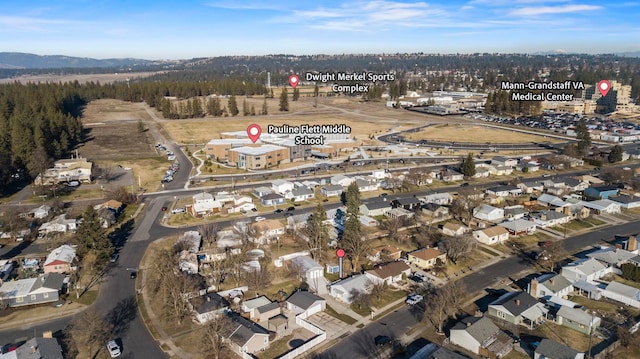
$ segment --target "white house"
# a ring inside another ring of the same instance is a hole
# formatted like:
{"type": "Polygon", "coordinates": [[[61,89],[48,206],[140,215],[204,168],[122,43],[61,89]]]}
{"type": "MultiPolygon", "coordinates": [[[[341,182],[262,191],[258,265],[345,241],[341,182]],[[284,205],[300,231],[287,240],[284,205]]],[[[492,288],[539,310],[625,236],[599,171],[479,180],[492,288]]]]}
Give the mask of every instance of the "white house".
{"type": "Polygon", "coordinates": [[[354,183],[355,179],[344,175],[339,174],[331,177],[330,182],[331,185],[338,185],[344,187],[349,186],[353,181],[354,183]]]}
{"type": "Polygon", "coordinates": [[[368,276],[362,274],[358,274],[334,283],[330,287],[329,295],[345,303],[350,304],[353,298],[353,296],[360,292],[368,293],[372,284],[372,283],[368,276]]]}
{"type": "Polygon", "coordinates": [[[509,232],[506,228],[499,226],[494,226],[489,228],[473,231],[473,237],[478,241],[487,245],[491,245],[499,243],[503,243],[509,239],[509,232]]]}
{"type": "Polygon", "coordinates": [[[508,230],[510,235],[522,235],[531,234],[535,232],[537,227],[533,221],[529,221],[524,219],[515,219],[517,220],[503,222],[498,224],[499,226],[503,227],[508,230]]]}
{"type": "Polygon", "coordinates": [[[613,196],[609,197],[609,199],[620,204],[621,208],[630,209],[640,207],[640,197],[636,196],[629,196],[623,195],[621,196],[613,196]]]}
{"type": "Polygon", "coordinates": [[[517,165],[518,164],[518,160],[516,159],[503,157],[501,156],[496,156],[491,159],[491,164],[495,166],[502,166],[513,167],[517,165]]]}
{"type": "Polygon", "coordinates": [[[335,185],[331,184],[333,185],[328,185],[321,187],[320,191],[324,196],[329,197],[336,196],[340,196],[344,190],[343,186],[339,185],[335,185]]]}
{"type": "Polygon", "coordinates": [[[603,200],[589,201],[582,201],[578,203],[583,206],[590,209],[597,214],[617,214],[621,212],[621,204],[608,199],[601,199],[603,200]]]}
{"type": "Polygon", "coordinates": [[[445,235],[454,237],[456,236],[460,236],[467,232],[468,228],[465,226],[461,224],[457,223],[448,222],[443,225],[442,230],[445,235]]]}
{"type": "Polygon", "coordinates": [[[592,283],[599,279],[607,274],[611,273],[611,268],[606,266],[596,259],[590,258],[583,258],[575,261],[563,267],[560,274],[572,282],[575,282],[580,280],[592,283]]]}
{"type": "Polygon", "coordinates": [[[473,209],[473,216],[478,219],[488,221],[499,221],[504,219],[504,210],[501,208],[494,207],[490,205],[485,204],[481,204],[481,205],[473,209]]]}
{"type": "Polygon", "coordinates": [[[421,200],[425,203],[433,203],[441,205],[449,205],[453,202],[453,198],[450,193],[446,192],[442,193],[435,193],[427,195],[421,198],[421,200]]]}
{"type": "Polygon", "coordinates": [[[326,301],[325,299],[307,291],[303,291],[299,290],[289,296],[286,300],[287,309],[298,315],[302,315],[303,319],[320,312],[324,311],[326,308],[326,301]]]}
{"type": "Polygon", "coordinates": [[[213,195],[209,193],[203,192],[192,196],[193,204],[185,207],[195,216],[211,215],[212,214],[219,213],[222,207],[222,203],[215,200],[213,195]]]}
{"type": "Polygon", "coordinates": [[[364,179],[360,178],[356,178],[355,181],[358,187],[360,192],[365,192],[376,191],[379,187],[379,183],[375,181],[368,181],[364,179]]]}
{"type": "Polygon", "coordinates": [[[534,220],[534,222],[538,227],[545,228],[568,223],[572,218],[572,217],[564,213],[550,210],[545,211],[532,214],[531,216],[534,220]]]}
{"type": "Polygon", "coordinates": [[[300,202],[309,200],[314,199],[315,195],[314,191],[307,187],[302,186],[304,187],[299,187],[290,192],[290,198],[297,202],[300,202]]]}
{"type": "Polygon", "coordinates": [[[555,297],[566,298],[569,294],[573,292],[573,285],[568,279],[561,275],[554,273],[546,273],[535,278],[529,283],[527,292],[535,298],[555,297]]]}
{"type": "Polygon", "coordinates": [[[555,207],[564,207],[568,205],[570,205],[558,197],[553,195],[547,194],[546,193],[541,195],[537,198],[537,203],[544,206],[555,207]]]}
{"type": "Polygon", "coordinates": [[[463,348],[475,354],[486,354],[489,350],[495,356],[499,358],[504,356],[512,350],[512,339],[497,326],[487,317],[468,317],[463,319],[452,327],[450,331],[450,343],[463,348]]]}
{"type": "Polygon", "coordinates": [[[411,275],[411,269],[405,262],[401,261],[395,261],[380,265],[376,265],[373,269],[365,271],[365,274],[373,283],[378,284],[386,283],[388,285],[399,282],[403,279],[403,274],[405,277],[411,275]]]}
{"type": "Polygon", "coordinates": [[[257,243],[264,244],[268,244],[272,240],[276,238],[285,234],[286,228],[284,224],[278,220],[274,219],[269,219],[258,222],[255,222],[250,225],[256,230],[257,234],[255,239],[257,243]]]}
{"type": "Polygon", "coordinates": [[[65,233],[68,231],[75,232],[77,228],[77,219],[67,219],[65,214],[61,214],[50,221],[42,224],[38,230],[39,233],[46,234],[58,232],[65,233]]]}
{"type": "Polygon", "coordinates": [[[220,315],[229,307],[230,303],[223,297],[216,293],[204,293],[201,303],[193,309],[195,317],[199,324],[203,324],[218,317],[220,315]]]}
{"type": "Polygon", "coordinates": [[[277,179],[272,182],[272,190],[276,193],[278,193],[284,195],[289,192],[293,191],[294,187],[294,183],[281,179],[277,179]]]}
{"type": "Polygon", "coordinates": [[[386,215],[392,208],[390,203],[386,201],[381,199],[373,200],[367,202],[360,205],[360,211],[363,215],[373,217],[386,215]]]}
{"type": "Polygon", "coordinates": [[[313,291],[321,295],[328,293],[326,287],[328,283],[329,283],[324,276],[324,270],[323,266],[307,256],[299,256],[292,259],[291,263],[295,270],[305,281],[313,291]]]}
{"type": "Polygon", "coordinates": [[[47,205],[41,205],[41,206],[37,208],[30,211],[29,214],[33,216],[34,219],[41,219],[46,218],[49,214],[51,210],[51,207],[47,205]]]}

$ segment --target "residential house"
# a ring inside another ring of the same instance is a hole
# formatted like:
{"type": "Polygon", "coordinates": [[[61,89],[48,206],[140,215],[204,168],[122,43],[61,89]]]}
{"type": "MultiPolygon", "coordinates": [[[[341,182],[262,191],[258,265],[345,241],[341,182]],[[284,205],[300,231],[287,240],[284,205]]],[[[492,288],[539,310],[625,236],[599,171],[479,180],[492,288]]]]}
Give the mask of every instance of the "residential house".
{"type": "Polygon", "coordinates": [[[434,203],[426,203],[421,206],[422,213],[434,219],[438,219],[445,218],[449,216],[449,211],[448,207],[434,203]]]}
{"type": "Polygon", "coordinates": [[[284,224],[280,220],[274,219],[268,219],[261,221],[253,223],[249,225],[256,231],[256,242],[262,244],[267,244],[271,241],[285,234],[286,228],[284,224]]]}
{"type": "Polygon", "coordinates": [[[464,179],[464,175],[461,173],[452,169],[443,169],[440,173],[439,175],[442,181],[446,182],[450,182],[461,181],[464,179]]]}
{"type": "Polygon", "coordinates": [[[602,200],[590,201],[591,202],[584,201],[580,201],[579,204],[589,209],[596,214],[617,214],[621,212],[621,207],[620,203],[607,199],[600,199],[602,200]]]}
{"type": "Polygon", "coordinates": [[[74,268],[74,262],[76,258],[76,249],[68,245],[61,245],[61,246],[51,251],[47,257],[43,265],[43,269],[44,273],[70,273],[74,268]]]}
{"type": "Polygon", "coordinates": [[[272,182],[272,187],[273,192],[278,193],[282,195],[284,195],[287,193],[292,192],[294,188],[294,184],[291,182],[281,179],[277,179],[272,182]]]}
{"type": "Polygon", "coordinates": [[[385,283],[388,285],[399,282],[403,280],[403,274],[405,278],[411,274],[411,269],[405,262],[401,261],[395,261],[387,263],[381,265],[377,265],[372,269],[365,272],[365,273],[374,284],[380,284],[385,283]]]}
{"type": "Polygon", "coordinates": [[[329,283],[324,276],[323,266],[308,256],[299,256],[291,259],[292,265],[300,276],[309,286],[312,291],[321,295],[328,293],[326,287],[328,283],[329,283]]]}
{"type": "Polygon", "coordinates": [[[502,357],[509,353],[512,349],[513,340],[487,317],[468,317],[461,320],[451,328],[449,340],[451,344],[459,346],[472,353],[486,357],[502,357]]]}
{"type": "Polygon", "coordinates": [[[45,172],[38,175],[34,181],[34,184],[39,185],[45,185],[56,184],[75,181],[90,183],[92,178],[92,162],[88,162],[86,158],[74,158],[70,159],[64,159],[56,161],[53,168],[48,168],[45,172]]]}
{"type": "Polygon", "coordinates": [[[363,274],[358,274],[334,283],[330,286],[329,295],[345,303],[350,304],[355,295],[359,293],[368,293],[372,285],[372,283],[368,276],[363,274]]]}
{"type": "Polygon", "coordinates": [[[514,167],[518,164],[518,160],[516,159],[503,157],[501,156],[496,156],[491,159],[491,165],[497,166],[501,166],[514,167]]]}
{"type": "Polygon", "coordinates": [[[617,274],[622,274],[620,269],[622,264],[628,263],[637,254],[620,248],[615,248],[602,246],[597,250],[588,254],[587,253],[587,257],[595,259],[599,261],[608,267],[612,267],[612,271],[617,274]]]}
{"type": "Polygon", "coordinates": [[[18,347],[13,351],[5,352],[5,354],[0,354],[0,359],[64,359],[62,348],[56,338],[44,336],[42,337],[31,338],[18,347]]]}
{"type": "Polygon", "coordinates": [[[561,325],[568,327],[585,334],[590,335],[601,325],[601,318],[589,313],[584,310],[562,305],[556,314],[556,322],[561,325]]]}
{"type": "Polygon", "coordinates": [[[489,304],[488,309],[488,315],[494,318],[500,319],[512,324],[528,326],[531,330],[546,318],[548,311],[543,304],[539,302],[532,296],[525,292],[508,292],[489,304]]]}
{"type": "Polygon", "coordinates": [[[476,173],[471,177],[476,178],[486,178],[490,176],[491,175],[491,171],[489,168],[483,167],[476,167],[476,173]]]}
{"type": "Polygon", "coordinates": [[[253,312],[255,316],[251,318],[251,319],[257,322],[266,322],[271,318],[281,314],[281,308],[279,302],[274,302],[255,308],[253,312]]]}
{"type": "Polygon", "coordinates": [[[433,343],[427,342],[427,344],[420,348],[412,355],[407,358],[410,359],[469,359],[469,357],[465,355],[460,354],[449,349],[444,347],[441,347],[433,343]]]}
{"type": "Polygon", "coordinates": [[[286,300],[286,308],[298,315],[302,315],[303,319],[315,314],[324,311],[326,308],[326,301],[325,299],[307,291],[298,290],[289,296],[286,300]]]}
{"type": "Polygon", "coordinates": [[[605,275],[611,273],[611,268],[606,266],[596,259],[590,258],[581,258],[561,268],[561,275],[563,276],[573,283],[580,280],[592,283],[599,279],[605,275]]]}
{"type": "Polygon", "coordinates": [[[270,194],[274,192],[272,188],[267,187],[263,186],[258,186],[260,187],[256,187],[253,189],[253,193],[256,197],[260,198],[268,194],[270,194]]]}
{"type": "Polygon", "coordinates": [[[338,185],[342,187],[348,187],[351,183],[355,181],[355,179],[344,175],[338,174],[339,175],[335,175],[330,178],[330,184],[333,185],[338,185]]]}
{"type": "Polygon", "coordinates": [[[596,200],[608,199],[610,196],[614,196],[618,195],[619,188],[612,186],[597,186],[593,187],[589,187],[584,190],[584,194],[586,198],[596,200]]]}
{"type": "Polygon", "coordinates": [[[527,213],[528,215],[528,211],[521,205],[514,205],[516,206],[503,207],[504,211],[505,217],[508,220],[513,220],[520,219],[524,218],[527,213]]]}
{"type": "Polygon", "coordinates": [[[321,187],[320,192],[326,197],[340,196],[343,192],[344,190],[343,186],[339,185],[334,185],[333,183],[332,185],[328,185],[321,187]]]}
{"type": "Polygon", "coordinates": [[[209,193],[204,192],[196,194],[192,197],[193,201],[193,204],[184,207],[194,216],[205,216],[215,214],[220,212],[222,208],[222,203],[215,200],[213,195],[209,193]]]}
{"type": "Polygon", "coordinates": [[[514,170],[512,166],[493,166],[489,168],[491,174],[499,176],[503,176],[512,174],[514,170]]]}
{"type": "Polygon", "coordinates": [[[77,228],[77,219],[67,219],[65,214],[61,214],[50,221],[42,224],[39,228],[38,231],[39,234],[45,234],[43,235],[59,232],[57,233],[75,232],[77,228]]]}
{"type": "Polygon", "coordinates": [[[292,199],[296,202],[300,202],[310,200],[316,197],[314,191],[307,187],[302,186],[304,187],[300,187],[296,188],[290,192],[291,194],[291,199],[292,199]]]}
{"type": "Polygon", "coordinates": [[[244,313],[248,313],[251,320],[257,316],[256,310],[257,308],[273,303],[265,296],[259,296],[254,298],[245,300],[242,301],[241,309],[244,313]]]}
{"type": "Polygon", "coordinates": [[[587,188],[589,187],[589,183],[585,181],[579,180],[581,179],[570,177],[566,177],[568,178],[564,178],[564,180],[565,188],[570,192],[578,192],[583,191],[587,188]]]}
{"type": "Polygon", "coordinates": [[[275,206],[280,205],[285,203],[285,197],[280,194],[276,193],[271,193],[263,195],[260,199],[261,203],[264,206],[275,206]]]}
{"type": "Polygon", "coordinates": [[[198,306],[193,309],[195,319],[198,323],[203,324],[218,317],[220,315],[224,313],[224,311],[228,309],[230,304],[225,298],[221,296],[217,293],[207,293],[202,296],[203,297],[201,302],[198,306]]]}
{"type": "Polygon", "coordinates": [[[435,248],[423,248],[412,252],[408,253],[408,259],[409,263],[413,264],[423,269],[429,269],[433,268],[439,259],[443,264],[446,263],[446,253],[442,252],[435,248]]]}
{"type": "Polygon", "coordinates": [[[495,195],[501,197],[517,196],[521,194],[522,194],[522,189],[516,186],[508,185],[503,185],[501,186],[493,187],[486,189],[485,193],[495,195]]]}
{"type": "Polygon", "coordinates": [[[384,261],[384,262],[396,260],[400,259],[402,254],[402,250],[398,248],[388,245],[377,247],[370,251],[367,257],[370,261],[375,262],[384,261]]]}
{"type": "Polygon", "coordinates": [[[539,171],[540,167],[539,163],[538,163],[534,161],[529,161],[531,162],[521,163],[516,167],[519,171],[530,173],[539,171]]]}
{"type": "Polygon", "coordinates": [[[565,183],[564,179],[558,178],[552,177],[554,178],[548,178],[544,180],[542,180],[542,183],[545,189],[549,190],[555,188],[563,188],[565,187],[565,183]]]}
{"type": "Polygon", "coordinates": [[[269,345],[269,331],[258,324],[236,314],[231,316],[233,326],[228,331],[229,334],[225,336],[229,340],[232,351],[244,358],[243,353],[257,353],[266,350],[269,345]]]}
{"type": "Polygon", "coordinates": [[[443,225],[442,230],[443,234],[447,235],[448,236],[461,236],[468,231],[467,227],[461,224],[457,223],[448,222],[443,225]]]}
{"type": "Polygon", "coordinates": [[[536,224],[532,221],[527,220],[523,219],[518,219],[516,220],[503,222],[498,224],[499,226],[503,227],[508,230],[510,235],[525,235],[534,233],[536,230],[536,224]]]}
{"type": "Polygon", "coordinates": [[[525,193],[530,194],[536,192],[541,192],[544,190],[544,186],[541,182],[537,181],[532,181],[534,182],[526,182],[518,183],[516,186],[521,189],[522,193],[525,193]]]}
{"type": "Polygon", "coordinates": [[[531,215],[531,217],[536,225],[541,228],[552,227],[554,226],[568,223],[573,217],[558,211],[547,210],[547,211],[538,212],[531,215]]]}
{"type": "Polygon", "coordinates": [[[553,297],[566,298],[569,294],[573,292],[573,284],[565,277],[556,273],[546,273],[532,279],[528,286],[528,293],[535,298],[544,298],[553,297]]]}
{"type": "Polygon", "coordinates": [[[610,196],[609,199],[615,202],[620,204],[621,208],[628,209],[630,209],[640,207],[640,197],[635,196],[621,195],[619,196],[610,196]]]}
{"type": "Polygon", "coordinates": [[[473,237],[478,241],[485,244],[490,245],[506,242],[509,238],[509,231],[503,227],[498,226],[494,226],[489,228],[473,231],[473,237]]]}
{"type": "Polygon", "coordinates": [[[386,215],[391,209],[391,204],[383,199],[378,198],[366,202],[360,205],[360,213],[366,216],[373,217],[386,215]]]}
{"type": "Polygon", "coordinates": [[[47,205],[44,204],[39,207],[32,210],[27,213],[29,215],[35,219],[42,219],[47,217],[51,211],[51,207],[47,205]]]}
{"type": "Polygon", "coordinates": [[[256,208],[253,202],[251,197],[247,196],[234,196],[233,201],[224,205],[228,212],[229,213],[242,213],[250,211],[256,208]]]}
{"type": "Polygon", "coordinates": [[[375,181],[370,181],[360,178],[356,178],[355,181],[358,187],[360,192],[366,192],[375,191],[379,188],[379,184],[375,181]]]}
{"type": "Polygon", "coordinates": [[[416,214],[412,211],[410,211],[401,207],[397,207],[399,208],[393,208],[386,212],[385,215],[390,218],[411,218],[416,214]]]}
{"type": "Polygon", "coordinates": [[[539,344],[534,351],[533,359],[585,359],[585,354],[577,351],[563,344],[557,342],[551,339],[543,338],[539,344]]]}
{"type": "Polygon", "coordinates": [[[488,221],[494,222],[496,221],[500,221],[504,219],[504,211],[502,208],[498,208],[490,205],[485,204],[481,204],[481,205],[473,209],[473,216],[478,219],[488,221]]]}
{"type": "Polygon", "coordinates": [[[10,307],[16,307],[53,302],[58,301],[60,292],[63,288],[65,275],[53,272],[40,275],[36,278],[32,278],[9,281],[4,282],[0,287],[0,298],[2,302],[10,307]]]}
{"type": "Polygon", "coordinates": [[[563,207],[568,205],[568,203],[567,203],[558,197],[550,194],[544,193],[537,198],[537,203],[543,206],[546,206],[554,208],[555,207],[563,207]]]}
{"type": "Polygon", "coordinates": [[[640,308],[640,289],[633,287],[614,281],[613,281],[606,285],[605,289],[601,292],[602,296],[616,301],[635,308],[640,308]]]}
{"type": "Polygon", "coordinates": [[[589,185],[596,186],[603,185],[605,182],[602,180],[596,177],[589,175],[580,175],[582,176],[577,176],[578,179],[588,183],[589,185]]]}
{"type": "Polygon", "coordinates": [[[435,193],[427,195],[421,198],[424,203],[434,203],[440,205],[449,205],[453,202],[453,198],[450,193],[446,192],[442,192],[444,193],[435,193]]]}
{"type": "Polygon", "coordinates": [[[179,270],[188,274],[194,274],[198,273],[199,269],[198,259],[196,254],[186,250],[184,250],[179,253],[178,258],[178,266],[179,270]]]}
{"type": "Polygon", "coordinates": [[[402,197],[404,198],[399,198],[392,201],[391,204],[393,208],[402,208],[410,211],[414,211],[419,208],[421,204],[420,200],[415,197],[402,197]]]}

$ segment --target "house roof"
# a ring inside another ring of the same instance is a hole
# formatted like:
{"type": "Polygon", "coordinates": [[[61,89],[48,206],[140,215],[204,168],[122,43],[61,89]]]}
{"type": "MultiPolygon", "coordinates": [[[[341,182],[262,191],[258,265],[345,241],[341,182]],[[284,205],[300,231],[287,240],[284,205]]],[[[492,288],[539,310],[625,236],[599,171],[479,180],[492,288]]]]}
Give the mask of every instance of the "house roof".
{"type": "Polygon", "coordinates": [[[488,214],[493,212],[502,210],[502,209],[486,204],[481,204],[480,206],[475,208],[474,210],[474,214],[488,214]]]}
{"type": "Polygon", "coordinates": [[[201,304],[196,308],[196,312],[201,314],[210,312],[218,310],[229,306],[229,302],[223,297],[216,293],[208,293],[203,296],[203,300],[201,304]]]}
{"type": "Polygon", "coordinates": [[[272,181],[272,185],[274,186],[289,185],[293,186],[293,183],[289,181],[281,179],[277,179],[272,181]]]}
{"type": "Polygon", "coordinates": [[[251,310],[268,304],[272,302],[266,297],[264,296],[260,296],[255,298],[243,301],[243,306],[251,310]]]}
{"type": "Polygon", "coordinates": [[[313,190],[312,190],[307,187],[299,187],[291,191],[293,195],[293,196],[310,195],[314,194],[313,190]]]}
{"type": "Polygon", "coordinates": [[[401,205],[410,205],[420,203],[419,199],[418,199],[415,197],[405,197],[401,198],[398,198],[393,201],[401,205]]]}
{"type": "Polygon", "coordinates": [[[557,293],[562,290],[572,285],[570,281],[566,278],[556,273],[548,273],[550,274],[545,274],[538,277],[536,279],[539,283],[543,285],[554,293],[557,293]]]}
{"type": "Polygon", "coordinates": [[[640,197],[635,196],[621,195],[619,196],[610,196],[609,199],[616,202],[620,203],[625,204],[637,203],[640,202],[640,197]]]}
{"type": "Polygon", "coordinates": [[[323,270],[323,269],[322,265],[315,261],[310,257],[306,256],[299,256],[292,259],[292,263],[297,266],[298,266],[300,270],[306,272],[310,270],[323,270]]]}
{"type": "Polygon", "coordinates": [[[269,331],[256,323],[245,318],[239,315],[233,315],[232,319],[236,326],[232,333],[229,337],[229,339],[241,347],[245,345],[254,335],[258,334],[269,335],[269,331]]]}
{"type": "Polygon", "coordinates": [[[563,200],[556,196],[545,193],[544,193],[537,198],[538,203],[539,202],[547,203],[554,206],[562,206],[566,204],[563,200]]]}
{"type": "Polygon", "coordinates": [[[309,309],[312,305],[318,301],[325,301],[325,299],[307,291],[297,291],[288,297],[286,301],[296,306],[305,310],[309,309]]]}
{"type": "Polygon", "coordinates": [[[617,192],[619,190],[617,187],[613,186],[594,186],[587,189],[589,189],[594,190],[601,193],[602,192],[608,192],[613,191],[617,192]]]}
{"type": "Polygon", "coordinates": [[[261,197],[261,200],[272,200],[279,199],[283,199],[285,198],[281,195],[280,194],[271,192],[266,194],[261,197]]]}
{"type": "Polygon", "coordinates": [[[579,352],[565,345],[550,339],[544,338],[535,350],[535,353],[542,355],[547,358],[560,359],[574,359],[579,352]]]}
{"type": "Polygon", "coordinates": [[[49,338],[37,337],[29,340],[17,348],[15,352],[16,358],[23,359],[39,359],[43,358],[50,359],[63,359],[62,350],[56,338],[49,338]]]}
{"type": "Polygon", "coordinates": [[[532,227],[536,227],[534,222],[522,219],[516,219],[518,220],[504,222],[499,224],[498,225],[514,232],[518,232],[525,231],[532,227]]]}
{"type": "Polygon", "coordinates": [[[198,201],[202,201],[213,200],[214,198],[214,196],[210,193],[205,192],[201,192],[193,196],[193,200],[197,202],[198,201]]]}
{"type": "Polygon", "coordinates": [[[363,292],[367,290],[371,283],[371,282],[367,276],[362,274],[358,274],[351,277],[341,280],[337,282],[333,283],[333,286],[340,286],[346,290],[346,292],[350,292],[354,290],[363,292]]]}
{"type": "Polygon", "coordinates": [[[510,292],[506,293],[496,300],[489,304],[491,305],[504,307],[504,308],[516,317],[520,315],[528,309],[540,303],[533,297],[525,292],[510,292]]]}
{"type": "Polygon", "coordinates": [[[547,221],[552,220],[554,220],[568,217],[568,215],[564,214],[564,213],[551,210],[546,210],[548,211],[543,211],[536,214],[536,218],[542,219],[543,215],[545,217],[547,221]]]}
{"type": "Polygon", "coordinates": [[[372,269],[366,272],[370,274],[382,279],[384,279],[397,276],[406,271],[411,269],[405,262],[401,261],[395,261],[391,262],[381,265],[379,265],[372,269]]]}
{"type": "Polygon", "coordinates": [[[262,221],[251,223],[252,227],[254,227],[258,230],[275,230],[280,229],[285,227],[285,226],[280,220],[274,219],[267,219],[262,221]]]}
{"type": "Polygon", "coordinates": [[[565,318],[577,323],[581,324],[585,326],[590,326],[596,321],[594,316],[581,309],[568,307],[563,305],[560,308],[557,313],[557,316],[565,318]]]}
{"type": "Polygon", "coordinates": [[[640,289],[633,287],[614,281],[612,281],[607,285],[606,290],[619,294],[620,294],[640,302],[640,289]]]}
{"type": "Polygon", "coordinates": [[[505,215],[509,215],[514,216],[528,213],[528,211],[522,207],[511,207],[509,208],[504,208],[504,211],[505,215]]]}
{"type": "Polygon", "coordinates": [[[488,237],[494,237],[502,235],[507,234],[509,233],[507,229],[503,227],[499,226],[495,226],[484,229],[478,230],[478,231],[483,233],[488,237]]]}
{"type": "Polygon", "coordinates": [[[44,266],[54,265],[64,263],[72,263],[76,255],[76,249],[68,245],[63,245],[50,252],[45,261],[44,266]]]}
{"type": "Polygon", "coordinates": [[[595,259],[591,258],[586,259],[580,259],[573,262],[562,268],[567,269],[575,271],[580,272],[586,275],[590,275],[598,272],[607,268],[601,262],[595,259]]]}
{"type": "Polygon", "coordinates": [[[619,248],[605,247],[601,247],[600,249],[594,252],[587,254],[588,257],[593,258],[605,263],[610,264],[619,264],[628,261],[637,255],[633,253],[619,248]]]}
{"type": "Polygon", "coordinates": [[[376,199],[363,204],[369,210],[373,210],[380,209],[389,208],[392,206],[388,202],[381,199],[376,199]]]}
{"type": "Polygon", "coordinates": [[[444,253],[435,248],[423,248],[409,253],[409,255],[411,255],[417,258],[424,260],[429,260],[434,259],[444,254],[444,253]]]}
{"type": "Polygon", "coordinates": [[[450,200],[453,198],[450,193],[446,192],[442,192],[444,193],[435,193],[424,196],[425,201],[427,202],[439,200],[450,200]]]}
{"type": "Polygon", "coordinates": [[[327,192],[339,191],[343,191],[344,189],[342,186],[338,185],[327,185],[320,188],[327,192]]]}
{"type": "MultiPolygon", "coordinates": [[[[54,291],[52,290],[58,291],[62,289],[64,282],[65,275],[60,273],[56,273],[52,272],[53,273],[47,273],[36,278],[36,280],[33,285],[30,289],[30,294],[40,290],[42,288],[50,290],[48,291],[54,291]]],[[[46,292],[48,290],[43,290],[46,292]]]]}
{"type": "Polygon", "coordinates": [[[264,186],[254,187],[254,192],[263,193],[273,193],[273,189],[269,187],[264,186]]]}
{"type": "Polygon", "coordinates": [[[280,308],[280,304],[277,302],[273,302],[256,308],[256,311],[263,314],[280,308]]]}
{"type": "Polygon", "coordinates": [[[508,185],[501,185],[503,186],[498,186],[489,188],[485,191],[489,192],[490,191],[495,193],[502,192],[521,191],[521,189],[516,186],[508,185]]]}
{"type": "Polygon", "coordinates": [[[463,225],[459,223],[456,223],[448,222],[443,225],[443,229],[445,229],[450,230],[456,232],[460,229],[464,229],[467,228],[463,225]]]}
{"type": "Polygon", "coordinates": [[[585,207],[597,210],[604,210],[612,206],[620,206],[620,204],[615,202],[608,199],[601,199],[603,200],[591,201],[582,201],[579,203],[585,207]]]}
{"type": "Polygon", "coordinates": [[[452,330],[463,330],[470,334],[478,343],[484,343],[488,339],[497,334],[500,330],[489,318],[485,317],[468,317],[461,320],[453,326],[452,330]]]}

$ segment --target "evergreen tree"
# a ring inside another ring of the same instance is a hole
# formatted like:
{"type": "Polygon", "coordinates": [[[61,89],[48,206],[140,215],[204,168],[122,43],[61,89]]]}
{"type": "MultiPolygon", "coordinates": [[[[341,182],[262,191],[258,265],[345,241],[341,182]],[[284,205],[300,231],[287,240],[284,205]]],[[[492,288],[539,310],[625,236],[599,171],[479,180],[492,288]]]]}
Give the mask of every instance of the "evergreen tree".
{"type": "Polygon", "coordinates": [[[265,98],[263,102],[262,108],[261,115],[266,115],[268,114],[268,110],[266,98],[265,98]]]}
{"type": "Polygon", "coordinates": [[[243,116],[249,116],[250,112],[249,109],[246,99],[243,100],[242,108],[243,116]]]}
{"type": "Polygon", "coordinates": [[[239,114],[239,110],[237,104],[236,98],[235,95],[233,95],[229,97],[228,104],[228,110],[231,115],[231,116],[235,116],[239,114]]]}
{"type": "Polygon", "coordinates": [[[461,171],[461,172],[465,177],[469,178],[473,177],[476,173],[475,163],[474,162],[472,153],[468,153],[467,157],[462,162],[460,167],[461,171]]]}
{"type": "Polygon", "coordinates": [[[370,243],[364,238],[364,234],[361,223],[359,220],[359,209],[361,202],[361,197],[359,189],[356,183],[352,182],[347,188],[346,193],[346,204],[347,208],[342,241],[344,247],[352,266],[352,271],[357,271],[360,266],[360,262],[366,255],[370,248],[370,243]]]}
{"type": "Polygon", "coordinates": [[[318,97],[319,95],[319,87],[316,83],[316,85],[314,85],[314,90],[313,95],[314,97],[318,97]]]}
{"type": "Polygon", "coordinates": [[[282,93],[281,91],[279,106],[279,110],[283,112],[289,111],[288,95],[287,90],[286,88],[283,88],[282,93]]]}
{"type": "Polygon", "coordinates": [[[300,92],[298,88],[296,88],[298,87],[294,88],[292,97],[292,101],[298,101],[298,100],[300,96],[300,92]]]}
{"type": "Polygon", "coordinates": [[[329,239],[329,228],[326,223],[327,217],[326,211],[322,205],[318,204],[311,215],[308,217],[305,229],[305,233],[308,239],[307,243],[309,248],[310,253],[313,259],[317,261],[322,259],[325,248],[326,249],[329,239]]]}
{"type": "Polygon", "coordinates": [[[256,114],[255,106],[252,104],[250,108],[250,116],[255,116],[256,114]]]}
{"type": "Polygon", "coordinates": [[[577,148],[578,152],[582,155],[586,155],[591,145],[591,137],[586,125],[586,121],[581,118],[575,129],[576,135],[577,141],[578,139],[577,148]]]}
{"type": "Polygon", "coordinates": [[[620,145],[616,145],[612,147],[608,156],[608,161],[611,163],[619,162],[622,161],[623,155],[623,149],[620,145]]]}
{"type": "Polygon", "coordinates": [[[101,263],[106,262],[108,258],[113,252],[113,248],[105,231],[102,225],[102,220],[97,211],[90,205],[88,205],[82,216],[83,221],[78,227],[75,237],[78,245],[77,255],[81,258],[89,252],[94,252],[97,259],[97,263],[101,263]]]}

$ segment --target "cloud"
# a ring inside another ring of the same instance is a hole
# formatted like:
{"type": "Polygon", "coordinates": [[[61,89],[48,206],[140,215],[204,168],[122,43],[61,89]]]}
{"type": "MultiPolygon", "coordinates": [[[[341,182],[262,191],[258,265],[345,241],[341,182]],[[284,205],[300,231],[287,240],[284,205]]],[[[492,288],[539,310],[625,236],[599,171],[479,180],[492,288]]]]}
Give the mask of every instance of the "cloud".
{"type": "Polygon", "coordinates": [[[280,2],[275,3],[267,2],[247,2],[243,3],[237,2],[231,2],[218,1],[212,2],[205,3],[205,6],[216,8],[226,9],[231,10],[277,10],[281,11],[286,9],[288,7],[280,2]]]}
{"type": "Polygon", "coordinates": [[[70,27],[75,27],[91,25],[95,25],[95,22],[84,21],[63,19],[20,16],[0,16],[0,30],[7,30],[13,32],[21,31],[32,32],[62,32],[66,30],[70,27]]]}
{"type": "Polygon", "coordinates": [[[525,7],[513,10],[508,13],[509,15],[516,16],[534,16],[548,14],[554,14],[573,13],[578,12],[599,10],[603,8],[602,6],[588,5],[577,5],[553,6],[525,7]]]}

